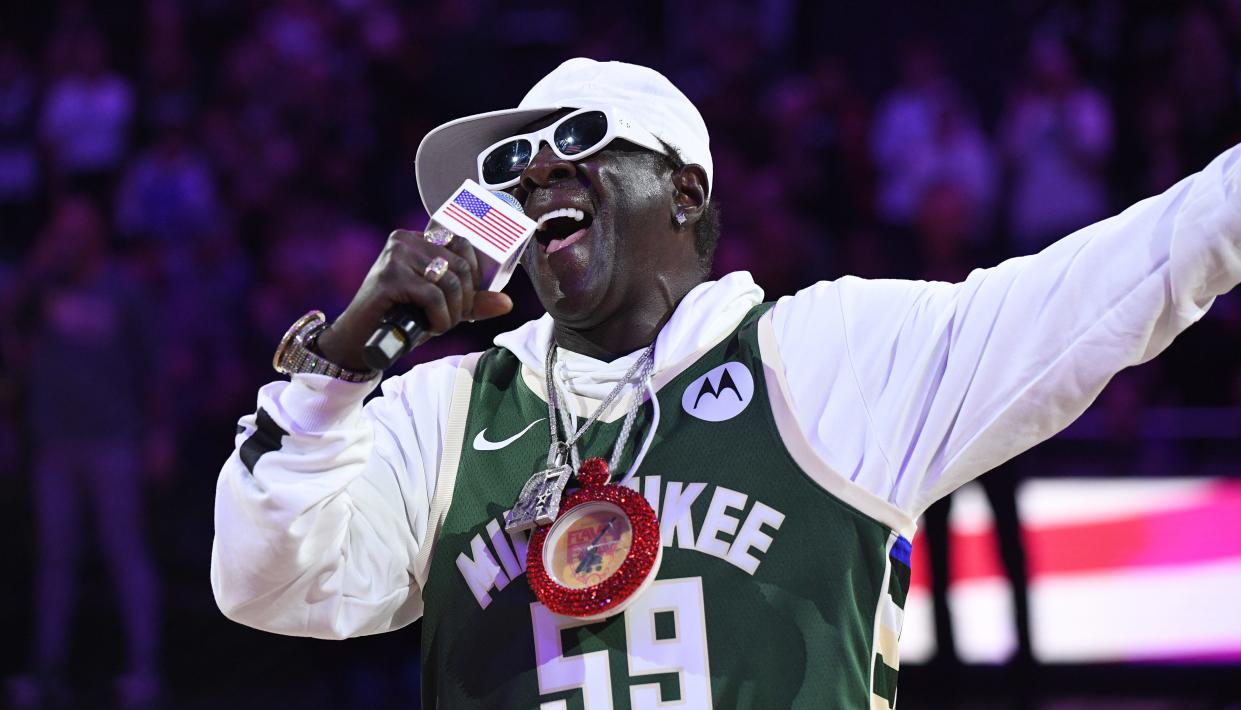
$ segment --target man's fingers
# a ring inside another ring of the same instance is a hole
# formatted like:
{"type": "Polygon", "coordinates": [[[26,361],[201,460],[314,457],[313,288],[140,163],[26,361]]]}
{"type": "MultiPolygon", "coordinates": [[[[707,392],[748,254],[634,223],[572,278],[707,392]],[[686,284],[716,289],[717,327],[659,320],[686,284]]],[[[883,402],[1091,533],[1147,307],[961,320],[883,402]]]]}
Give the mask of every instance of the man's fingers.
{"type": "Polygon", "coordinates": [[[473,267],[467,258],[454,251],[446,249],[441,254],[449,263],[450,273],[454,274],[459,284],[460,296],[460,309],[458,313],[460,319],[469,318],[472,311],[477,282],[473,271],[473,267]]]}
{"type": "Polygon", "coordinates": [[[473,317],[477,320],[483,320],[507,314],[513,309],[513,302],[509,296],[501,292],[481,291],[475,295],[473,317]]]}
{"type": "Polygon", "coordinates": [[[407,288],[406,301],[422,310],[427,319],[428,331],[437,334],[445,332],[451,328],[456,322],[451,316],[445,294],[438,285],[420,278],[411,281],[407,288]]]}
{"type": "Polygon", "coordinates": [[[393,231],[389,234],[388,241],[389,246],[400,244],[406,246],[411,246],[422,240],[420,233],[408,230],[397,229],[393,231]]]}
{"type": "Polygon", "coordinates": [[[512,299],[501,293],[478,290],[482,280],[481,264],[477,252],[467,240],[457,237],[442,246],[431,243],[420,233],[398,230],[392,236],[409,249],[406,264],[419,278],[420,285],[409,287],[405,300],[424,309],[430,330],[442,334],[464,319],[481,320],[495,317],[509,313],[513,307],[512,299]],[[432,281],[435,275],[426,273],[426,267],[437,256],[448,261],[448,269],[436,280],[432,281]]]}
{"type": "Polygon", "coordinates": [[[476,307],[475,299],[481,280],[480,259],[466,240],[455,238],[442,245],[434,243],[439,237],[429,240],[424,233],[410,230],[394,230],[348,307],[321,336],[318,344],[329,359],[352,369],[365,369],[363,349],[375,326],[393,306],[406,304],[420,312],[419,321],[426,323],[427,335],[444,333],[465,319],[489,318],[511,311],[512,304],[508,297],[495,294],[483,295],[481,307],[476,307]],[[447,261],[447,268],[441,273],[427,270],[437,257],[447,261]]]}
{"type": "Polygon", "coordinates": [[[447,244],[447,248],[460,256],[468,263],[473,276],[473,287],[476,291],[481,288],[482,276],[480,265],[476,250],[473,247],[465,238],[455,237],[447,244]]]}
{"type": "Polygon", "coordinates": [[[403,238],[409,238],[411,247],[427,256],[427,261],[437,256],[445,259],[449,265],[450,272],[456,275],[457,284],[445,283],[445,290],[454,318],[459,321],[471,317],[474,294],[479,287],[481,277],[476,256],[472,247],[467,240],[456,237],[446,230],[438,226],[423,233],[403,233],[403,238]]]}
{"type": "Polygon", "coordinates": [[[451,267],[438,278],[434,280],[434,274],[427,279],[442,292],[450,323],[447,328],[440,329],[436,332],[442,332],[454,326],[462,320],[463,290],[461,280],[451,267]]]}

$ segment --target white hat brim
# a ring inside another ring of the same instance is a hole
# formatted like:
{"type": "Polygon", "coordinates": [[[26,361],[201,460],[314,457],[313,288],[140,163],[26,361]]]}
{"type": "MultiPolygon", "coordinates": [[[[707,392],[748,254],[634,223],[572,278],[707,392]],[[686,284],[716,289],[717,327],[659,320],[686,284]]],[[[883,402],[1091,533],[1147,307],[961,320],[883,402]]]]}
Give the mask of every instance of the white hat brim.
{"type": "Polygon", "coordinates": [[[563,107],[554,106],[540,108],[508,109],[467,116],[441,125],[429,132],[420,143],[415,159],[415,172],[419,193],[428,216],[446,202],[465,179],[477,179],[477,156],[483,149],[504,138],[515,134],[523,127],[531,122],[555,112],[563,107]]]}

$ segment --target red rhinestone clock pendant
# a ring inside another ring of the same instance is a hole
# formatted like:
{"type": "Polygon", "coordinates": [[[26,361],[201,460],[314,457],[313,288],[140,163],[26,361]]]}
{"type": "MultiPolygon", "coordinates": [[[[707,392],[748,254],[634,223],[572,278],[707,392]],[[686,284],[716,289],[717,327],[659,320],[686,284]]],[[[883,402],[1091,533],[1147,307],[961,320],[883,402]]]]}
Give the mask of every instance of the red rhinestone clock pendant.
{"type": "Polygon", "coordinates": [[[566,496],[555,521],[549,526],[539,526],[532,535],[527,554],[527,572],[529,585],[540,601],[553,613],[598,621],[619,613],[643,592],[657,574],[663,555],[657,516],[643,496],[628,487],[610,483],[607,462],[597,457],[583,461],[577,477],[582,487],[566,496]]]}

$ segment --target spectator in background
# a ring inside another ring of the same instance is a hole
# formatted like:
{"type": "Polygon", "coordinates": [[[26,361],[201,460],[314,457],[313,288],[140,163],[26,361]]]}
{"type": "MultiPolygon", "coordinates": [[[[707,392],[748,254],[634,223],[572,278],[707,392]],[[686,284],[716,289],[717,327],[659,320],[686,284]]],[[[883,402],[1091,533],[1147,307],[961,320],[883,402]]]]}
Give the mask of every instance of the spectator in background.
{"type": "Polygon", "coordinates": [[[1106,216],[1110,209],[1105,173],[1112,150],[1113,128],[1111,111],[1107,98],[1082,80],[1070,51],[1059,38],[1044,36],[1034,39],[1029,52],[1028,75],[1012,97],[1002,124],[1003,149],[1011,179],[1008,213],[1014,252],[1022,254],[1033,253],[1060,237],[1106,216]]]}
{"type": "Polygon", "coordinates": [[[806,281],[806,275],[823,271],[831,260],[827,257],[828,245],[820,226],[805,219],[790,205],[787,187],[779,170],[774,167],[745,166],[738,169],[746,187],[744,191],[729,194],[736,197],[729,202],[729,221],[724,236],[720,239],[713,268],[719,274],[748,269],[756,282],[774,294],[790,293],[791,285],[806,281]]]}
{"type": "MultiPolygon", "coordinates": [[[[969,220],[960,225],[965,241],[975,244],[984,237],[983,229],[988,225],[994,199],[995,170],[992,149],[972,109],[965,102],[955,83],[945,74],[940,53],[925,43],[912,44],[904,57],[901,84],[883,100],[872,136],[872,152],[878,173],[878,215],[891,234],[902,235],[922,220],[928,194],[939,187],[948,187],[947,195],[962,199],[969,220]]],[[[890,257],[895,275],[918,276],[917,267],[912,261],[918,252],[919,243],[907,244],[899,240],[890,257]]]]}
{"type": "Polygon", "coordinates": [[[6,266],[23,253],[33,239],[38,217],[38,200],[42,190],[36,139],[38,84],[17,47],[12,43],[0,41],[0,224],[4,224],[4,234],[0,241],[0,270],[7,270],[6,266]]]}
{"type": "Polygon", "coordinates": [[[160,617],[156,574],[144,535],[140,476],[146,437],[160,413],[155,401],[159,383],[147,338],[146,300],[109,251],[107,230],[99,209],[84,197],[68,197],[56,204],[47,232],[38,241],[6,306],[6,320],[15,321],[25,339],[17,363],[28,386],[26,418],[34,457],[34,505],[38,544],[35,593],[34,675],[16,680],[12,689],[17,706],[70,701],[71,690],[65,677],[72,614],[78,592],[79,553],[84,541],[98,538],[111,579],[126,637],[126,672],[116,680],[119,707],[148,707],[160,692],[157,668],[160,617]],[[94,521],[98,534],[90,537],[82,528],[88,518],[94,521]]]}
{"type": "Polygon", "coordinates": [[[984,256],[976,246],[976,228],[986,207],[966,182],[953,180],[945,176],[926,186],[916,210],[914,224],[920,262],[917,270],[920,278],[937,281],[956,282],[963,281],[971,270],[984,261],[984,256]]]}
{"type": "Polygon", "coordinates": [[[228,232],[229,210],[219,201],[210,164],[196,148],[196,127],[173,102],[158,106],[152,145],[128,165],[117,189],[115,223],[128,248],[142,265],[141,278],[150,289],[160,317],[155,320],[170,331],[160,335],[165,347],[162,353],[170,385],[182,392],[177,412],[165,423],[175,430],[193,430],[192,420],[204,405],[199,399],[233,392],[241,383],[233,369],[238,333],[229,320],[239,311],[248,275],[228,232]],[[211,375],[218,386],[206,390],[192,386],[194,382],[211,375]],[[233,260],[218,258],[231,252],[233,260]],[[172,324],[191,324],[195,327],[179,327],[172,324]]]}
{"type": "Polygon", "coordinates": [[[153,120],[157,134],[154,138],[159,140],[158,130],[171,123],[186,124],[189,118],[199,116],[205,97],[201,86],[196,85],[193,74],[194,65],[190,55],[196,42],[187,42],[184,28],[186,8],[177,0],[146,0],[147,46],[140,77],[135,85],[144,116],[153,120]]]}
{"type": "Polygon", "coordinates": [[[50,85],[42,110],[40,130],[56,180],[72,189],[85,190],[97,198],[106,199],[116,172],[120,170],[127,153],[134,98],[129,81],[111,70],[108,63],[108,49],[103,37],[91,30],[76,30],[58,40],[67,55],[67,71],[50,85]]]}
{"type": "MultiPolygon", "coordinates": [[[[0,38],[0,293],[6,291],[15,274],[19,259],[31,243],[38,228],[40,197],[43,191],[35,138],[36,134],[39,83],[15,43],[0,38]]],[[[21,385],[11,364],[13,333],[0,331],[0,479],[19,470],[22,449],[19,400],[21,385]]]]}
{"type": "Polygon", "coordinates": [[[357,283],[353,279],[364,276],[384,241],[382,235],[356,224],[341,211],[332,206],[296,201],[283,206],[277,213],[276,223],[269,240],[250,308],[253,329],[268,341],[273,334],[283,332],[288,315],[306,310],[306,293],[321,292],[326,298],[324,310],[343,311],[353,295],[346,287],[357,283]],[[358,251],[369,248],[369,262],[360,258],[358,251]]]}
{"type": "Polygon", "coordinates": [[[1156,194],[1170,187],[1190,169],[1185,156],[1184,144],[1180,139],[1182,128],[1182,118],[1173,94],[1165,90],[1152,90],[1142,101],[1139,119],[1139,129],[1142,142],[1146,149],[1138,159],[1141,163],[1137,177],[1137,189],[1143,194],[1156,194]]]}
{"type": "Polygon", "coordinates": [[[979,124],[972,108],[967,105],[962,94],[947,95],[932,126],[933,132],[920,168],[926,183],[918,199],[918,211],[914,214],[920,218],[929,194],[937,185],[949,185],[962,193],[962,198],[967,205],[966,220],[960,224],[962,235],[971,245],[977,245],[988,237],[996,194],[996,162],[992,146],[979,124]]]}
{"type": "Polygon", "coordinates": [[[157,117],[158,126],[154,145],[136,158],[126,171],[119,187],[115,217],[116,223],[122,234],[130,239],[155,241],[169,245],[191,244],[211,235],[216,229],[220,208],[218,204],[210,165],[198,152],[192,149],[187,117],[175,114],[157,117]]]}
{"type": "Polygon", "coordinates": [[[309,62],[323,62],[325,57],[330,57],[328,37],[335,18],[330,5],[312,0],[277,0],[258,18],[257,25],[258,34],[282,62],[292,66],[309,62]]]}
{"type": "Polygon", "coordinates": [[[767,62],[760,39],[755,30],[759,17],[755,5],[733,0],[721,0],[694,8],[691,3],[671,3],[668,15],[670,26],[677,28],[680,36],[673,45],[678,57],[674,80],[704,113],[713,117],[712,129],[718,143],[730,143],[743,152],[743,158],[755,162],[766,159],[768,143],[753,136],[750,107],[757,103],[758,91],[767,62]]]}
{"type": "MultiPolygon", "coordinates": [[[[831,230],[848,230],[868,216],[871,186],[869,157],[865,150],[869,117],[865,102],[852,85],[844,67],[835,58],[823,57],[818,60],[810,74],[792,76],[777,84],[760,103],[766,113],[764,117],[772,136],[770,152],[762,161],[775,164],[782,176],[788,198],[799,213],[815,216],[817,222],[831,230]]],[[[736,194],[744,192],[744,185],[739,185],[736,194]]]]}
{"type": "Polygon", "coordinates": [[[244,38],[227,52],[219,73],[220,88],[215,94],[204,118],[206,151],[220,175],[228,202],[243,215],[269,211],[279,200],[288,181],[303,168],[296,144],[282,124],[273,86],[279,81],[274,70],[275,61],[270,49],[260,42],[244,38]]]}
{"type": "Polygon", "coordinates": [[[1238,110],[1238,96],[1230,88],[1229,51],[1223,36],[1221,20],[1203,3],[1187,4],[1176,28],[1175,44],[1171,52],[1172,62],[1171,70],[1176,104],[1181,116],[1181,136],[1191,168],[1196,169],[1208,162],[1219,145],[1233,142],[1238,138],[1241,119],[1238,110]]]}
{"type": "Polygon", "coordinates": [[[923,41],[909,43],[901,59],[900,83],[880,100],[871,134],[871,154],[877,173],[877,213],[886,225],[905,227],[910,226],[929,177],[925,165],[931,153],[939,120],[950,98],[958,92],[944,70],[942,57],[935,48],[923,41]]]}
{"type": "MultiPolygon", "coordinates": [[[[919,272],[920,278],[950,282],[962,282],[977,264],[987,262],[994,257],[979,250],[975,238],[982,213],[986,209],[968,180],[954,180],[945,176],[924,190],[916,211],[915,228],[921,261],[919,272]]],[[[1019,461],[1007,463],[976,480],[986,496],[992,511],[1004,573],[1011,585],[1016,648],[1012,663],[1017,673],[1015,680],[1022,695],[1028,691],[1033,662],[1031,635],[1027,561],[1022,539],[1016,498],[1024,463],[1019,461]]],[[[949,671],[960,664],[949,603],[951,534],[948,523],[954,494],[940,500],[924,512],[922,528],[931,569],[932,602],[937,654],[935,661],[949,671]]]]}

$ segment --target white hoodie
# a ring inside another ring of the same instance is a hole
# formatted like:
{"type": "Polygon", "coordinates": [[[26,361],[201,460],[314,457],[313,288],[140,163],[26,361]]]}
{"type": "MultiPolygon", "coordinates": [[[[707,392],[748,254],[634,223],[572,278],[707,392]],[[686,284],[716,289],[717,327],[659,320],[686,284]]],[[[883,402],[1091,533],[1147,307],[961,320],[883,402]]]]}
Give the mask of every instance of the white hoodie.
{"type": "MultiPolygon", "coordinates": [[[[821,282],[776,303],[769,324],[797,427],[816,457],[850,483],[913,517],[957,487],[1054,434],[1078,416],[1118,370],[1151,359],[1241,279],[1241,168],[1236,147],[1164,193],[1062,239],[1040,253],[974,271],[962,284],[853,278],[821,282]]],[[[446,415],[459,356],[419,366],[382,384],[384,396],[360,406],[373,386],[306,374],[264,386],[258,396],[259,414],[245,417],[218,482],[211,576],[217,603],[227,616],[244,624],[280,633],[337,639],[399,628],[422,614],[413,561],[427,541],[435,476],[446,439],[446,415]]],[[[656,340],[656,373],[725,337],[763,296],[747,272],[699,285],[683,300],[656,340]]],[[[575,415],[587,416],[638,354],[607,363],[562,350],[558,374],[575,415]]],[[[523,375],[539,393],[552,322],[545,316],[495,339],[523,362],[523,375]]],[[[624,401],[613,406],[607,418],[622,416],[624,401]]]]}

